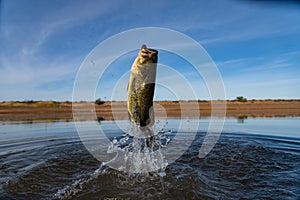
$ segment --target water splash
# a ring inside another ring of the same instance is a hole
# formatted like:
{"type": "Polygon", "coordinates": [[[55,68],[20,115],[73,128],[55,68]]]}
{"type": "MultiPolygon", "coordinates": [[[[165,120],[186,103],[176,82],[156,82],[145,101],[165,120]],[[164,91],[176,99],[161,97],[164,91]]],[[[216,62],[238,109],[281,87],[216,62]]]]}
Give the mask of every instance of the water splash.
{"type": "MultiPolygon", "coordinates": [[[[118,167],[117,170],[127,172],[125,177],[126,183],[146,180],[147,177],[154,176],[158,176],[161,178],[161,182],[163,183],[163,179],[166,175],[165,169],[168,163],[161,151],[161,149],[167,146],[171,140],[165,133],[170,133],[163,130],[158,131],[156,135],[153,135],[153,145],[150,147],[147,146],[147,137],[142,137],[144,133],[142,129],[133,125],[130,128],[130,134],[125,134],[119,137],[114,137],[106,153],[116,153],[116,156],[111,160],[101,164],[102,165],[91,174],[80,177],[72,184],[65,187],[57,191],[54,197],[58,199],[69,199],[85,189],[90,182],[96,179],[101,175],[105,174],[109,167],[118,167]]],[[[146,130],[154,132],[155,129],[150,129],[146,130]]]]}
{"type": "Polygon", "coordinates": [[[158,131],[156,127],[140,127],[136,125],[132,124],[129,129],[128,133],[125,134],[119,137],[114,137],[106,153],[116,153],[116,156],[110,161],[106,163],[110,166],[120,171],[124,171],[130,173],[141,173],[146,174],[150,172],[157,172],[162,174],[168,163],[164,155],[162,154],[161,149],[167,146],[171,139],[166,136],[164,130],[158,131]]]}
{"type": "Polygon", "coordinates": [[[101,175],[113,173],[110,168],[125,172],[124,177],[124,184],[147,181],[147,178],[156,177],[160,177],[161,184],[163,185],[163,179],[166,175],[165,168],[167,167],[168,163],[164,155],[162,154],[161,149],[167,146],[171,142],[171,138],[167,134],[171,133],[171,130],[165,131],[164,129],[158,130],[159,125],[148,128],[141,128],[133,124],[132,123],[127,132],[121,136],[113,138],[106,152],[110,154],[116,153],[116,156],[112,160],[102,163],[100,167],[91,174],[86,174],[81,176],[73,183],[57,191],[53,198],[60,199],[70,199],[82,191],[86,189],[91,182],[97,179],[101,175]],[[149,147],[147,143],[148,136],[152,137],[153,144],[149,147]]]}
{"type": "Polygon", "coordinates": [[[54,194],[54,198],[57,199],[70,199],[80,192],[86,188],[88,183],[94,180],[100,176],[100,175],[105,173],[107,168],[107,166],[102,163],[100,167],[93,172],[92,174],[86,175],[86,174],[81,177],[78,177],[78,178],[74,183],[63,188],[59,190],[54,194]]]}

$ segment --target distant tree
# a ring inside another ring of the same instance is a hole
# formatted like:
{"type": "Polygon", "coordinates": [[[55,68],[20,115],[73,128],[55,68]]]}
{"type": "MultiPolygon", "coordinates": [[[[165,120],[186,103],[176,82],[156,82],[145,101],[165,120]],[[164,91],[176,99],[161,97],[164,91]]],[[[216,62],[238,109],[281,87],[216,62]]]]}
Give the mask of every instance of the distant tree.
{"type": "Polygon", "coordinates": [[[27,104],[32,104],[37,102],[38,101],[30,100],[24,100],[23,102],[27,104]]]}
{"type": "Polygon", "coordinates": [[[236,96],[236,101],[241,102],[247,102],[247,98],[246,98],[242,96],[238,96],[237,98],[236,96]]]}
{"type": "Polygon", "coordinates": [[[99,98],[96,100],[95,99],[95,104],[100,105],[106,103],[99,98]]]}

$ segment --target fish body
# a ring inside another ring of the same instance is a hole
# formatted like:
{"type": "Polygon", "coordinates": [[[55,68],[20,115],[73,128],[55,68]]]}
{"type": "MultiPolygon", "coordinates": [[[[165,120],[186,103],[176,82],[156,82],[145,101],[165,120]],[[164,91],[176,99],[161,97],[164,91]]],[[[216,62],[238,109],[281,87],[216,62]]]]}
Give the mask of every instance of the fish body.
{"type": "Polygon", "coordinates": [[[145,44],[140,49],[139,53],[132,66],[131,70],[130,79],[128,84],[127,93],[128,98],[127,103],[128,110],[132,123],[141,126],[139,127],[151,126],[154,124],[154,120],[153,101],[155,86],[156,73],[158,56],[158,51],[156,50],[147,48],[145,44]]]}

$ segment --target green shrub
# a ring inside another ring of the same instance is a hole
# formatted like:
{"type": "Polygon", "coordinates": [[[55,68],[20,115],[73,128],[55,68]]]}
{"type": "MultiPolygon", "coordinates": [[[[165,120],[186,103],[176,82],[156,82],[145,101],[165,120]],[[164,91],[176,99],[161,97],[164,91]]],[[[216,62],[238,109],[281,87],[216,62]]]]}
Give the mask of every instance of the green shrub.
{"type": "Polygon", "coordinates": [[[237,98],[236,96],[236,101],[241,102],[247,102],[247,98],[246,98],[242,96],[238,96],[237,98]]]}
{"type": "Polygon", "coordinates": [[[99,98],[96,100],[95,99],[95,104],[100,105],[106,103],[99,98]]]}

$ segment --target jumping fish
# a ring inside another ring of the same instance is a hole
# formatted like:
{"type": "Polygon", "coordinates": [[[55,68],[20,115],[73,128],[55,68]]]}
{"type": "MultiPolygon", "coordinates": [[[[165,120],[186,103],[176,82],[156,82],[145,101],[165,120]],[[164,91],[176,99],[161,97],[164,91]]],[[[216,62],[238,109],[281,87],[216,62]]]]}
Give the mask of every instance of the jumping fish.
{"type": "Polygon", "coordinates": [[[128,85],[127,92],[128,98],[127,102],[127,106],[130,118],[133,123],[142,127],[148,127],[154,125],[153,97],[154,95],[156,74],[158,55],[158,51],[153,49],[149,49],[144,43],[140,49],[139,53],[132,66],[131,70],[130,79],[128,85]]]}
{"type": "Polygon", "coordinates": [[[154,91],[155,87],[156,71],[157,66],[158,54],[157,50],[147,48],[145,44],[140,49],[139,53],[132,66],[131,70],[130,79],[128,85],[127,93],[128,97],[127,105],[130,118],[133,123],[141,126],[141,127],[145,126],[149,126],[153,125],[154,121],[153,102],[154,91]]]}

